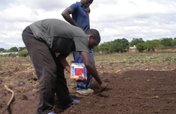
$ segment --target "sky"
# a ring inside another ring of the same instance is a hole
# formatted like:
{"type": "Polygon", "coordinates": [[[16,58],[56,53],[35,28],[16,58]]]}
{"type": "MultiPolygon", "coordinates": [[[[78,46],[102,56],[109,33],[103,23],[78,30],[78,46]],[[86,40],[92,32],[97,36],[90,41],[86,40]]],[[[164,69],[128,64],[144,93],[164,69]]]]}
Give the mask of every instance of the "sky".
{"type": "MultiPolygon", "coordinates": [[[[126,38],[130,43],[133,38],[141,38],[145,41],[150,40],[165,38],[176,38],[176,0],[94,0],[90,7],[91,8],[90,19],[90,24],[91,28],[95,28],[95,29],[99,30],[101,37],[101,43],[112,41],[116,39],[126,38]]],[[[43,19],[51,18],[55,18],[60,19],[65,21],[61,15],[62,11],[73,3],[77,2],[77,0],[0,0],[1,4],[0,5],[0,48],[9,49],[12,47],[25,47],[25,46],[22,40],[21,34],[25,27],[34,22],[43,19]]]]}

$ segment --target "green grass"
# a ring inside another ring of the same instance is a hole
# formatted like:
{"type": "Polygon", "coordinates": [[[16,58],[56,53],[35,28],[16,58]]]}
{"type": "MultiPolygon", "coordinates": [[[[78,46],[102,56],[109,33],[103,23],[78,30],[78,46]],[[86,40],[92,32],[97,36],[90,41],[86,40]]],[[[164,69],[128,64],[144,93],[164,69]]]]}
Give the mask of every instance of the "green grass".
{"type": "MultiPolygon", "coordinates": [[[[120,53],[112,54],[98,54],[96,52],[94,57],[95,59],[95,64],[97,68],[99,73],[105,73],[103,72],[110,73],[115,73],[119,70],[127,71],[132,70],[152,70],[153,68],[157,68],[156,70],[162,71],[173,70],[171,69],[176,69],[176,54],[174,53],[138,53],[132,54],[126,53],[118,54],[120,53]]],[[[29,57],[0,57],[0,81],[1,79],[3,83],[11,83],[10,81],[11,79],[16,80],[16,78],[20,73],[24,73],[24,75],[32,75],[34,71],[34,69],[31,61],[29,57]],[[11,76],[10,77],[8,72],[12,72],[11,76]],[[5,73],[6,73],[6,75],[2,75],[5,73]]],[[[73,57],[71,53],[67,58],[68,63],[70,64],[71,61],[73,61],[73,57]]],[[[70,78],[68,73],[66,71],[65,76],[66,78],[70,78]]],[[[75,83],[70,83],[67,85],[74,86],[75,86],[75,83]]],[[[27,81],[26,78],[23,78],[24,81],[27,81]]]]}
{"type": "Polygon", "coordinates": [[[112,64],[112,66],[118,65],[118,64],[127,66],[128,68],[126,69],[130,69],[137,66],[143,66],[147,65],[154,66],[158,66],[156,65],[161,66],[170,65],[176,63],[176,54],[174,53],[137,53],[133,54],[125,53],[123,54],[105,54],[101,55],[95,54],[95,59],[97,67],[98,66],[103,65],[112,64]],[[129,68],[130,67],[132,68],[129,68]]]}

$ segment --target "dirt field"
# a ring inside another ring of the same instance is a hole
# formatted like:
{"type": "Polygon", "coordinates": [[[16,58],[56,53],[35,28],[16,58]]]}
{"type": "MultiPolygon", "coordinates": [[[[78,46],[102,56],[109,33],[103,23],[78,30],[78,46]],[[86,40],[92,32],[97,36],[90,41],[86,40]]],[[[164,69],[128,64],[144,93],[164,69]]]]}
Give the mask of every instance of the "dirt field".
{"type": "MultiPolygon", "coordinates": [[[[103,63],[107,56],[101,55],[102,57],[97,56],[96,59],[97,64],[96,65],[100,74],[101,78],[108,84],[108,88],[103,93],[98,93],[98,89],[94,80],[91,87],[95,92],[87,96],[83,96],[79,95],[75,92],[75,81],[68,78],[68,74],[66,72],[67,83],[71,93],[74,99],[79,99],[80,103],[76,103],[64,111],[61,112],[57,105],[57,98],[55,103],[56,105],[53,111],[63,114],[176,114],[176,69],[176,58],[173,54],[171,57],[167,57],[167,56],[160,61],[152,62],[153,64],[149,63],[141,65],[141,66],[135,63],[142,63],[143,60],[139,60],[137,59],[132,61],[126,60],[126,62],[122,61],[111,62],[108,58],[105,60],[110,62],[103,63]],[[171,61],[166,64],[163,65],[164,61],[171,61]]],[[[37,105],[39,100],[38,97],[38,83],[34,69],[29,58],[0,58],[0,110],[0,114],[7,114],[11,111],[11,114],[35,114],[37,105]],[[8,103],[12,95],[3,85],[7,85],[10,89],[14,91],[15,95],[14,99],[10,104],[10,108],[6,110],[8,103]]],[[[117,59],[122,59],[119,57],[125,55],[110,55],[113,56],[117,59]]],[[[153,59],[157,56],[155,55],[148,55],[153,59]]],[[[144,58],[143,54],[141,58],[144,58]]],[[[131,56],[127,58],[133,58],[131,56]]]]}

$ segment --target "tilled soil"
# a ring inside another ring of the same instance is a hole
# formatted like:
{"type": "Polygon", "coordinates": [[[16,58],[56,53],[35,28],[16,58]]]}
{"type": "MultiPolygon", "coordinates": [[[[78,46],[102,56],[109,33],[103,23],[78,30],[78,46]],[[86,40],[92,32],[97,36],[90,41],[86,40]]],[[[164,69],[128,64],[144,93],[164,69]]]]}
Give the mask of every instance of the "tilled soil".
{"type": "MultiPolygon", "coordinates": [[[[70,90],[73,97],[80,100],[80,102],[73,105],[67,109],[62,112],[57,108],[57,104],[53,111],[63,114],[156,114],[176,114],[176,71],[127,71],[123,73],[103,73],[101,76],[104,81],[108,84],[108,88],[104,92],[100,93],[98,91],[97,85],[94,80],[90,88],[94,89],[94,93],[86,96],[82,96],[77,94],[74,90],[75,88],[72,86],[68,86],[70,90]]],[[[15,91],[15,100],[11,103],[10,109],[12,114],[35,114],[36,108],[39,100],[38,97],[37,80],[35,79],[29,78],[24,84],[11,87],[8,87],[15,91]]],[[[0,89],[1,90],[0,97],[1,98],[0,103],[0,114],[8,114],[7,109],[5,112],[6,105],[12,94],[6,90],[1,84],[0,89]]],[[[15,83],[18,84],[19,82],[15,83]]]]}
{"type": "MultiPolygon", "coordinates": [[[[63,114],[176,114],[176,70],[164,71],[158,71],[159,67],[151,66],[146,66],[134,68],[131,68],[132,70],[127,70],[123,71],[123,63],[121,66],[118,62],[118,65],[113,64],[107,64],[106,66],[102,67],[97,66],[99,73],[101,70],[100,76],[108,85],[107,89],[100,94],[97,85],[94,79],[91,87],[94,91],[94,93],[86,96],[79,95],[76,91],[75,86],[75,81],[69,78],[67,73],[66,76],[68,87],[73,98],[81,101],[79,103],[75,103],[70,107],[65,110],[61,110],[58,105],[58,101],[56,97],[55,106],[52,111],[63,114]],[[133,70],[135,69],[140,69],[138,70],[133,70]],[[149,70],[152,68],[153,70],[149,70]]],[[[6,71],[0,72],[0,114],[35,114],[39,100],[38,79],[37,81],[36,75],[30,60],[26,58],[22,60],[10,60],[11,63],[14,62],[14,65],[8,65],[6,71]],[[10,106],[7,110],[7,105],[10,100],[12,93],[5,88],[4,85],[11,89],[15,93],[14,98],[10,104],[10,106]],[[22,64],[25,63],[25,65],[22,64]]],[[[175,63],[169,66],[160,66],[160,70],[161,69],[166,68],[170,69],[174,69],[175,63]]],[[[0,64],[0,70],[5,68],[0,64]]]]}
{"type": "MultiPolygon", "coordinates": [[[[156,114],[175,114],[176,112],[176,84],[175,86],[176,78],[176,71],[128,71],[122,74],[102,74],[104,81],[108,83],[108,87],[106,91],[99,93],[95,92],[94,94],[88,96],[81,99],[81,102],[76,104],[72,106],[62,113],[63,114],[156,114]]],[[[97,90],[94,88],[93,86],[94,90],[97,90]]]]}

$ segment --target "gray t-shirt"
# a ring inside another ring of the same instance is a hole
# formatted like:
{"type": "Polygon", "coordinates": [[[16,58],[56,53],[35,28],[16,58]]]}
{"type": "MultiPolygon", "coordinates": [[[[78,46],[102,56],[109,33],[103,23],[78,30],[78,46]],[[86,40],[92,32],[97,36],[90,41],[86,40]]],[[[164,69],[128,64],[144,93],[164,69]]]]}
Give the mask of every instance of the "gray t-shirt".
{"type": "Polygon", "coordinates": [[[61,20],[57,19],[45,19],[36,22],[28,26],[31,28],[31,29],[36,39],[39,40],[43,41],[50,47],[48,48],[52,48],[52,47],[55,42],[53,42],[54,40],[54,38],[61,38],[72,39],[75,45],[75,51],[84,51],[89,52],[88,44],[88,40],[85,33],[81,28],[77,27],[76,27],[65,22],[61,20]]]}

